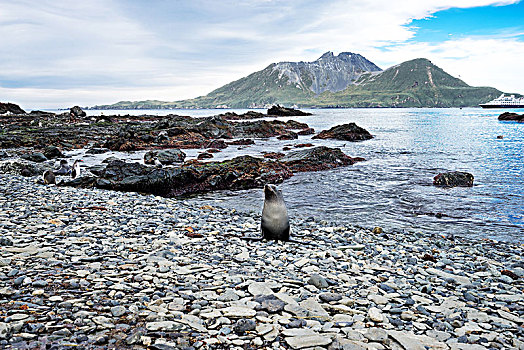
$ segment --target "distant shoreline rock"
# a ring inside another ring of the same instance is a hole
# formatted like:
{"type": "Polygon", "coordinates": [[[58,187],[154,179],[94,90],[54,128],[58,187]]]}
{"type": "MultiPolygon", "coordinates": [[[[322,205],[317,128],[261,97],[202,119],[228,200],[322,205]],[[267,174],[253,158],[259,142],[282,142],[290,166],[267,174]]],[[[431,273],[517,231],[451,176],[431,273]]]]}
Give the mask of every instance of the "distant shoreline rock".
{"type": "Polygon", "coordinates": [[[19,106],[15,104],[11,103],[4,103],[0,102],[0,115],[3,114],[11,113],[12,114],[25,114],[26,112],[19,106]]]}
{"type": "Polygon", "coordinates": [[[511,112],[505,112],[500,115],[499,114],[498,120],[507,121],[511,121],[524,122],[524,114],[519,114],[511,112]]]}
{"type": "Polygon", "coordinates": [[[344,124],[333,127],[331,129],[322,131],[319,134],[312,137],[314,139],[334,139],[348,141],[353,142],[366,140],[374,138],[367,130],[358,126],[354,123],[350,123],[348,124],[344,124]]]}
{"type": "Polygon", "coordinates": [[[279,105],[275,105],[273,106],[267,110],[267,114],[270,116],[308,116],[313,115],[310,113],[301,111],[297,109],[289,108],[284,107],[279,105]]]}

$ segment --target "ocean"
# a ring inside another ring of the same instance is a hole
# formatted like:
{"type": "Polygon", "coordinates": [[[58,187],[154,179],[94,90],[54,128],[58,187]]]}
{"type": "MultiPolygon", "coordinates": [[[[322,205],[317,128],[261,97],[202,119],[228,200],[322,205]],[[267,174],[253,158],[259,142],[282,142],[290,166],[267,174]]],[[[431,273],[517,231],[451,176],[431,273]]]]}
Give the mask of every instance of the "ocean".
{"type": "MultiPolygon", "coordinates": [[[[454,235],[520,242],[524,242],[524,123],[498,121],[497,117],[503,110],[483,110],[479,108],[421,109],[311,109],[312,116],[285,118],[305,122],[317,132],[340,124],[353,122],[366,129],[375,137],[371,140],[355,142],[328,140],[311,140],[311,136],[300,136],[298,140],[286,141],[256,139],[256,146],[231,146],[215,156],[214,160],[226,159],[243,154],[259,155],[263,152],[282,151],[283,146],[310,142],[314,144],[340,148],[350,156],[364,157],[366,161],[351,166],[328,171],[297,174],[279,185],[287,204],[291,218],[312,218],[340,224],[351,224],[367,227],[381,226],[385,231],[405,230],[433,234],[454,235]],[[464,171],[472,173],[475,178],[473,188],[439,188],[432,185],[433,177],[443,171],[464,171]],[[435,213],[442,213],[444,217],[436,218],[435,213]]],[[[243,191],[222,191],[194,196],[186,200],[204,204],[213,204],[244,211],[261,211],[263,197],[261,189],[243,191]]],[[[197,116],[207,116],[226,112],[223,110],[128,110],[122,111],[102,111],[104,114],[175,114],[197,116]]],[[[184,150],[191,158],[202,150],[184,150]]],[[[141,154],[129,155],[130,159],[141,159],[141,154]]],[[[241,113],[247,110],[226,110],[241,113]]],[[[98,115],[101,111],[87,111],[98,115]]]]}

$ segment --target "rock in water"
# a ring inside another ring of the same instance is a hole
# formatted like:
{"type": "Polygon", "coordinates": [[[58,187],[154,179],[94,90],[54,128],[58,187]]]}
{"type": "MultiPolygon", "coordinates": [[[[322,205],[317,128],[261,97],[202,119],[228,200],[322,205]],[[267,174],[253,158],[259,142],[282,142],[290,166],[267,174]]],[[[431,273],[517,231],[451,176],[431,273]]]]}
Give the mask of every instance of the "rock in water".
{"type": "Polygon", "coordinates": [[[460,172],[456,171],[452,172],[440,173],[434,177],[433,183],[435,186],[448,187],[473,187],[474,176],[472,174],[465,172],[460,172]]]}
{"type": "Polygon", "coordinates": [[[170,165],[176,163],[180,163],[184,161],[186,154],[182,151],[178,149],[165,149],[167,150],[155,151],[151,151],[147,152],[144,156],[144,163],[149,164],[155,164],[155,157],[162,165],[170,165]]]}
{"type": "Polygon", "coordinates": [[[70,109],[70,114],[74,117],[78,118],[79,117],[84,117],[86,116],[86,112],[82,110],[79,106],[75,106],[70,109]]]}
{"type": "Polygon", "coordinates": [[[283,116],[306,116],[313,115],[310,113],[301,111],[296,109],[283,107],[278,105],[275,105],[268,109],[267,113],[268,115],[283,116]]]}
{"type": "Polygon", "coordinates": [[[499,114],[498,120],[511,121],[513,121],[524,122],[524,114],[518,115],[520,114],[509,112],[505,112],[500,115],[499,114]]]}
{"type": "Polygon", "coordinates": [[[349,141],[353,142],[357,141],[368,140],[374,137],[366,130],[358,126],[354,123],[350,123],[336,126],[328,130],[325,130],[314,136],[313,139],[333,139],[349,141]]]}
{"type": "Polygon", "coordinates": [[[314,148],[295,151],[289,153],[280,159],[280,161],[290,168],[293,172],[316,171],[325,170],[341,166],[351,165],[358,161],[365,160],[362,158],[353,158],[346,155],[339,148],[331,148],[324,146],[314,147],[314,148]]]}

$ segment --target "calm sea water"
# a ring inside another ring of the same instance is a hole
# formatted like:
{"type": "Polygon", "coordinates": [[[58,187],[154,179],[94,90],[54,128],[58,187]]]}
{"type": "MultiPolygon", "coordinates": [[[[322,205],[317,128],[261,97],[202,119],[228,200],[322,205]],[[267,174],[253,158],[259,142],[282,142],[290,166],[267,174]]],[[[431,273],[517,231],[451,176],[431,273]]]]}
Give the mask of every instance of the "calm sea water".
{"type": "MultiPolygon", "coordinates": [[[[310,110],[314,116],[291,118],[307,123],[317,131],[353,121],[374,135],[374,139],[355,143],[340,141],[311,140],[311,136],[302,136],[297,140],[282,142],[275,139],[256,141],[256,145],[249,147],[231,147],[216,155],[215,159],[225,159],[241,154],[259,155],[264,151],[282,151],[282,146],[307,142],[341,148],[347,155],[365,157],[367,161],[351,166],[323,172],[297,174],[279,186],[285,198],[291,216],[307,217],[339,223],[351,223],[367,227],[382,226],[385,230],[406,229],[429,233],[449,234],[524,242],[524,123],[498,121],[497,117],[502,110],[460,109],[332,109],[310,110]],[[475,187],[446,189],[433,187],[432,178],[441,171],[468,171],[475,176],[475,187]],[[438,218],[431,214],[439,212],[446,216],[438,218]],[[504,139],[496,139],[499,134],[504,139]]],[[[245,211],[260,211],[263,202],[261,189],[244,191],[223,191],[198,196],[189,200],[204,204],[216,204],[245,211]]],[[[220,110],[181,110],[175,111],[104,111],[105,114],[155,114],[164,115],[170,113],[197,116],[213,115],[224,112],[220,110]]],[[[193,149],[187,154],[193,158],[199,152],[193,149]]],[[[100,111],[89,111],[91,115],[100,111]]]]}

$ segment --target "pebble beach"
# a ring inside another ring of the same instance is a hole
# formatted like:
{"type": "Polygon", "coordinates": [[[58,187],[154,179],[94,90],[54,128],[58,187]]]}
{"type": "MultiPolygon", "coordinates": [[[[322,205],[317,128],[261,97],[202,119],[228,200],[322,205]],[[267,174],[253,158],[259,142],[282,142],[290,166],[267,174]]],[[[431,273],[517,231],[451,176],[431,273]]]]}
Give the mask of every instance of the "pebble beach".
{"type": "Polygon", "coordinates": [[[56,349],[76,347],[90,349],[502,349],[524,349],[523,245],[486,239],[467,239],[421,232],[395,231],[371,227],[343,226],[308,216],[291,218],[292,236],[305,244],[241,241],[240,236],[259,236],[260,214],[221,208],[213,204],[195,208],[183,200],[114,191],[38,185],[33,179],[0,174],[0,349],[56,349]]]}

